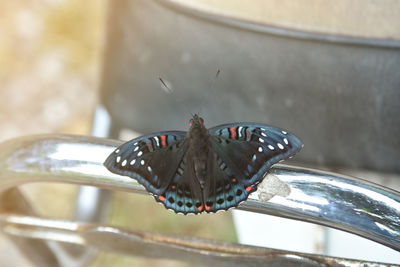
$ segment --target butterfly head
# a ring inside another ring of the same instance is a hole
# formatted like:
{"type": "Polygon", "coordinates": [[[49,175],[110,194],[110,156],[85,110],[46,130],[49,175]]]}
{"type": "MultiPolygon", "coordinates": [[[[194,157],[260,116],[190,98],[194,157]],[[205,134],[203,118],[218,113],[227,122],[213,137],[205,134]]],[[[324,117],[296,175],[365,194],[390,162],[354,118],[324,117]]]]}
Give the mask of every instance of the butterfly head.
{"type": "Polygon", "coordinates": [[[189,124],[189,125],[191,128],[204,127],[204,122],[203,118],[202,118],[196,114],[190,119],[189,124]]]}

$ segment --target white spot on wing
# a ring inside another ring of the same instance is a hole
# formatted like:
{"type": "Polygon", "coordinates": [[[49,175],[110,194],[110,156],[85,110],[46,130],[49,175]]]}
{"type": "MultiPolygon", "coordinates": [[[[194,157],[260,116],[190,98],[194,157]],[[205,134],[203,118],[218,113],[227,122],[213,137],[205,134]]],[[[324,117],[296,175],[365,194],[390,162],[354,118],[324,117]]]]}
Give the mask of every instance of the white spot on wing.
{"type": "Polygon", "coordinates": [[[264,151],[263,150],[261,146],[259,147],[258,148],[259,153],[260,152],[264,151]]]}
{"type": "Polygon", "coordinates": [[[154,139],[156,141],[158,148],[160,146],[159,141],[159,137],[157,136],[155,136],[154,139]]]}
{"type": "Polygon", "coordinates": [[[137,155],[139,157],[143,154],[142,150],[141,152],[140,150],[137,155]]]}
{"type": "Polygon", "coordinates": [[[270,150],[274,150],[274,147],[272,145],[268,145],[268,147],[270,150]]]}
{"type": "Polygon", "coordinates": [[[121,156],[119,156],[116,158],[116,162],[119,163],[121,159],[121,156]]]}
{"type": "Polygon", "coordinates": [[[134,165],[136,161],[136,159],[133,159],[130,163],[130,165],[134,165]]]}
{"type": "Polygon", "coordinates": [[[263,132],[261,132],[261,135],[265,137],[267,137],[267,135],[263,132]]]}
{"type": "Polygon", "coordinates": [[[152,172],[152,169],[149,165],[147,168],[149,172],[152,172]]]}
{"type": "Polygon", "coordinates": [[[118,149],[114,151],[116,152],[114,153],[118,154],[120,151],[120,149],[118,149]]]}
{"type": "Polygon", "coordinates": [[[145,163],[145,161],[143,160],[141,160],[141,165],[144,165],[145,163]]]}
{"type": "Polygon", "coordinates": [[[289,144],[287,138],[284,138],[283,140],[286,145],[288,145],[289,144]]]}
{"type": "Polygon", "coordinates": [[[285,131],[281,131],[282,133],[286,135],[288,133],[285,131]]]}
{"type": "Polygon", "coordinates": [[[277,144],[277,145],[281,150],[285,148],[284,147],[282,144],[278,143],[277,144]]]}
{"type": "Polygon", "coordinates": [[[261,138],[259,138],[259,141],[262,143],[264,143],[264,140],[261,138]]]}
{"type": "Polygon", "coordinates": [[[137,145],[134,150],[134,152],[138,150],[139,148],[137,145]]]}
{"type": "Polygon", "coordinates": [[[238,133],[239,137],[242,137],[241,131],[243,127],[241,126],[239,126],[238,129],[238,133]]]}
{"type": "Polygon", "coordinates": [[[124,161],[123,159],[123,162],[121,164],[122,166],[126,166],[127,162],[126,158],[124,161]]]}
{"type": "Polygon", "coordinates": [[[254,154],[252,158],[252,161],[255,161],[256,159],[256,154],[254,154]]]}
{"type": "Polygon", "coordinates": [[[139,142],[134,142],[136,143],[132,144],[136,146],[138,143],[139,142]]]}

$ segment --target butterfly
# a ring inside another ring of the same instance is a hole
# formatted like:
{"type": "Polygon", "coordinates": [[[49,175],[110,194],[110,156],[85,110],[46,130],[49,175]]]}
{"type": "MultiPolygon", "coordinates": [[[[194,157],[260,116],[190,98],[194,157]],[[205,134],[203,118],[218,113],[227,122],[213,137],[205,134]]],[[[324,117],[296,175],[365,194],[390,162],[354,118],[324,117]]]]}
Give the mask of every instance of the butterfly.
{"type": "Polygon", "coordinates": [[[141,184],[154,196],[155,200],[161,203],[168,209],[185,214],[191,213],[214,212],[235,207],[257,189],[257,185],[261,182],[265,174],[272,165],[282,160],[292,156],[303,147],[302,142],[295,136],[281,129],[268,125],[253,123],[237,123],[221,125],[208,129],[204,125],[204,120],[196,114],[190,120],[190,127],[188,132],[180,131],[165,131],[139,137],[123,144],[113,151],[104,162],[104,166],[111,172],[136,179],[141,184]]]}

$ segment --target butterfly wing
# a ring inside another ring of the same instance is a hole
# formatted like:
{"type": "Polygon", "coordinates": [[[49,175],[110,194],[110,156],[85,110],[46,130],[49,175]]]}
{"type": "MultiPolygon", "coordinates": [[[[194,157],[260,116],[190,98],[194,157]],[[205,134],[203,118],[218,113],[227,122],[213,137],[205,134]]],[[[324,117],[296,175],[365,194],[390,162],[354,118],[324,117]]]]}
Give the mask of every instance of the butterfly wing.
{"type": "Polygon", "coordinates": [[[186,152],[185,154],[180,162],[172,180],[163,194],[159,196],[155,196],[155,199],[163,204],[167,209],[171,209],[175,212],[185,214],[192,213],[196,214],[201,212],[204,210],[204,206],[202,202],[202,194],[199,182],[195,177],[195,173],[193,163],[189,158],[186,152]]]}
{"type": "Polygon", "coordinates": [[[210,174],[209,178],[208,189],[207,187],[208,192],[207,197],[204,201],[205,209],[206,212],[215,212],[219,210],[227,210],[232,207],[237,206],[237,204],[247,199],[249,192],[245,190],[247,188],[240,181],[237,176],[232,173],[232,171],[218,155],[215,151],[214,154],[213,161],[211,165],[212,174],[210,174]]]}
{"type": "Polygon", "coordinates": [[[154,197],[156,201],[162,203],[167,209],[171,209],[178,213],[199,213],[203,211],[200,186],[195,178],[194,169],[192,161],[188,160],[187,153],[187,143],[185,139],[186,132],[162,132],[156,134],[148,135],[137,138],[123,144],[112,152],[106,160],[104,164],[107,169],[114,173],[130,177],[135,179],[147,189],[154,197]]]}
{"type": "Polygon", "coordinates": [[[303,144],[297,137],[281,129],[263,124],[249,123],[236,123],[234,124],[226,124],[209,129],[212,147],[215,153],[215,161],[213,164],[213,171],[210,184],[216,184],[215,191],[206,201],[206,208],[211,212],[236,206],[242,201],[247,199],[248,195],[257,189],[257,185],[262,179],[269,168],[274,164],[284,159],[292,156],[302,148],[303,144]]]}
{"type": "Polygon", "coordinates": [[[186,213],[214,212],[220,210],[226,210],[237,205],[247,199],[248,195],[256,190],[257,185],[262,179],[266,171],[274,164],[295,154],[303,145],[297,137],[278,128],[261,124],[238,123],[222,125],[209,129],[211,145],[208,157],[209,175],[209,180],[205,189],[206,193],[200,189],[200,184],[196,178],[193,163],[187,153],[187,147],[186,132],[162,132],[155,134],[143,136],[132,140],[122,145],[109,155],[104,164],[111,172],[131,177],[135,179],[140,183],[161,203],[167,208],[179,213],[188,214],[186,213]]]}
{"type": "Polygon", "coordinates": [[[113,151],[104,162],[104,166],[110,171],[117,174],[127,176],[135,179],[147,189],[151,193],[157,196],[163,194],[172,181],[185,153],[185,140],[186,132],[180,131],[169,131],[144,136],[134,139],[123,144],[113,151]]]}

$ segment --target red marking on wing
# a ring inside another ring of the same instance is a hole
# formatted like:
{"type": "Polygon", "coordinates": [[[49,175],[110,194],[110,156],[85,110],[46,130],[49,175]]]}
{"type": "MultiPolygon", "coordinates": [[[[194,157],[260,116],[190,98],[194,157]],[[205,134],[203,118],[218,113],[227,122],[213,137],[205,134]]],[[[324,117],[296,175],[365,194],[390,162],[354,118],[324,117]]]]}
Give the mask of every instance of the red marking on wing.
{"type": "Polygon", "coordinates": [[[189,123],[190,128],[193,124],[194,123],[189,123]]]}
{"type": "Polygon", "coordinates": [[[164,135],[161,136],[162,141],[162,145],[163,147],[166,146],[166,136],[164,135]]]}
{"type": "Polygon", "coordinates": [[[198,207],[198,210],[201,212],[203,209],[203,205],[202,205],[198,207]]]}
{"type": "Polygon", "coordinates": [[[158,196],[159,200],[164,201],[165,199],[165,197],[163,196],[158,196]]]}
{"type": "Polygon", "coordinates": [[[231,138],[234,139],[235,139],[236,135],[235,131],[236,127],[231,127],[230,129],[229,127],[231,134],[231,138]]]}
{"type": "Polygon", "coordinates": [[[248,192],[250,192],[251,191],[253,187],[252,186],[248,186],[245,190],[248,192]]]}
{"type": "Polygon", "coordinates": [[[150,151],[153,149],[151,143],[147,143],[147,145],[150,151]]]}
{"type": "Polygon", "coordinates": [[[207,211],[211,210],[210,209],[210,206],[205,205],[206,212],[207,211]]]}

